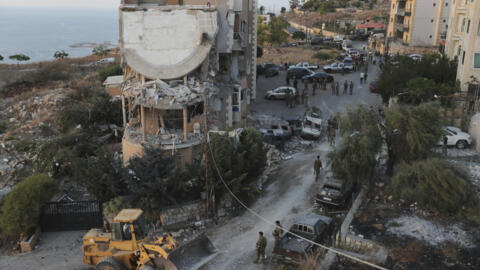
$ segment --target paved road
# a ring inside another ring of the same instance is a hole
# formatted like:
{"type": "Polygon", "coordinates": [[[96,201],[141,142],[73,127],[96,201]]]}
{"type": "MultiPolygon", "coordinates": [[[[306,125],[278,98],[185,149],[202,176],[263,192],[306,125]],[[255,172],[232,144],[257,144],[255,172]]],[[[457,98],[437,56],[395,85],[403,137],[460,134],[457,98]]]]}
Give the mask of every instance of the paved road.
{"type": "MultiPolygon", "coordinates": [[[[323,160],[331,149],[326,142],[321,142],[310,151],[296,154],[293,159],[283,162],[278,170],[271,175],[269,183],[264,190],[260,199],[252,205],[253,209],[271,221],[280,220],[285,227],[289,227],[293,222],[296,216],[313,211],[313,197],[320,183],[315,183],[313,177],[313,161],[316,155],[320,154],[323,160]]],[[[274,228],[250,213],[246,212],[240,216],[235,218],[224,224],[210,230],[209,234],[214,244],[222,253],[201,269],[269,269],[273,265],[265,266],[256,265],[251,262],[255,259],[255,245],[258,235],[258,231],[263,231],[268,239],[267,254],[271,256],[273,239],[271,233],[274,228]]],[[[332,96],[329,91],[318,93],[312,100],[313,105],[321,108],[329,114],[337,112],[343,112],[346,105],[366,104],[375,106],[381,103],[380,97],[369,92],[367,85],[359,85],[359,72],[344,75],[336,74],[335,79],[340,81],[345,79],[352,80],[356,83],[354,94],[350,96],[332,96]]],[[[291,115],[303,115],[305,108],[300,106],[294,109],[287,109],[284,101],[270,101],[263,98],[265,91],[280,86],[284,85],[285,78],[283,71],[280,76],[267,79],[261,77],[258,82],[258,98],[252,109],[258,113],[266,113],[285,117],[291,115]]],[[[378,72],[377,67],[370,66],[370,75],[371,80],[378,72]]]]}

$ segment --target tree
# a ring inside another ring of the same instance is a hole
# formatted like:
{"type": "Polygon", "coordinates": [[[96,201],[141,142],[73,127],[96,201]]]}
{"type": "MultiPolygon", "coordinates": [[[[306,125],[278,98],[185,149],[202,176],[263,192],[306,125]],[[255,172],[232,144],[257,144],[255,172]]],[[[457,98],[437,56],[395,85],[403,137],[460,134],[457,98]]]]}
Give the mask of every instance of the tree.
{"type": "Polygon", "coordinates": [[[201,166],[188,167],[187,170],[182,167],[178,159],[174,156],[166,155],[165,152],[155,148],[145,148],[143,157],[136,157],[130,160],[128,168],[133,172],[133,178],[128,188],[131,194],[135,196],[136,205],[150,214],[167,206],[175,205],[183,202],[195,200],[200,198],[200,192],[203,190],[204,182],[199,179],[191,179],[189,172],[196,171],[201,166]]]}
{"type": "Polygon", "coordinates": [[[2,206],[2,213],[0,217],[0,226],[3,232],[9,235],[18,235],[22,232],[25,236],[33,232],[38,225],[42,209],[45,204],[58,190],[58,185],[53,179],[46,175],[42,174],[36,174],[25,179],[15,186],[10,193],[8,193],[2,206]]]}
{"type": "Polygon", "coordinates": [[[437,158],[432,158],[409,164],[403,163],[398,171],[393,178],[387,190],[397,199],[402,199],[410,203],[418,203],[422,206],[437,210],[444,213],[466,213],[478,216],[479,210],[478,200],[468,176],[465,172],[456,168],[452,164],[445,160],[437,158]]]}
{"type": "Polygon", "coordinates": [[[302,31],[295,31],[292,36],[293,39],[299,40],[303,40],[307,38],[306,34],[302,31]]]}
{"type": "Polygon", "coordinates": [[[262,47],[264,46],[265,42],[267,42],[269,33],[268,34],[269,28],[269,26],[268,25],[264,23],[264,19],[262,16],[258,16],[257,25],[257,44],[262,47]]]}
{"type": "Polygon", "coordinates": [[[54,54],[54,58],[57,59],[63,59],[69,56],[70,55],[63,50],[59,51],[56,51],[54,54]]]}
{"type": "Polygon", "coordinates": [[[108,55],[109,51],[106,47],[107,46],[102,45],[98,45],[100,46],[95,47],[92,52],[95,55],[100,56],[104,56],[108,55]]]}
{"type": "Polygon", "coordinates": [[[24,61],[29,61],[30,59],[31,58],[26,55],[22,54],[17,54],[9,56],[9,59],[14,60],[18,61],[16,62],[18,63],[24,61]]]}
{"type": "Polygon", "coordinates": [[[261,7],[260,5],[259,11],[260,15],[264,15],[265,9],[266,8],[262,5],[261,7]]]}
{"type": "Polygon", "coordinates": [[[292,10],[296,9],[299,5],[299,0],[289,0],[290,8],[292,10]]]}
{"type": "Polygon", "coordinates": [[[283,14],[287,13],[286,12],[286,8],[285,7],[281,7],[280,13],[283,14]]]}
{"type": "Polygon", "coordinates": [[[1,54],[0,56],[0,61],[3,61],[4,59],[4,58],[1,54]]]}
{"type": "Polygon", "coordinates": [[[382,144],[382,136],[378,124],[380,120],[377,113],[363,106],[359,106],[354,109],[348,108],[345,116],[340,119],[340,133],[344,138],[339,147],[333,151],[329,153],[328,157],[331,164],[333,173],[337,178],[345,180],[350,184],[361,182],[367,183],[372,177],[377,162],[375,157],[379,151],[382,144]]]}
{"type": "Polygon", "coordinates": [[[103,83],[108,77],[112,76],[121,75],[123,74],[123,70],[121,66],[118,64],[114,64],[105,68],[101,71],[99,73],[99,81],[103,83]]]}
{"type": "Polygon", "coordinates": [[[421,77],[432,81],[436,84],[435,89],[440,91],[434,93],[438,95],[448,95],[456,91],[456,75],[457,65],[456,61],[448,59],[445,55],[424,55],[420,61],[414,60],[407,56],[397,56],[383,64],[378,84],[378,90],[381,95],[384,102],[387,103],[390,98],[404,92],[407,88],[407,84],[410,80],[421,77]],[[450,90],[446,91],[448,87],[450,90]]]}
{"type": "Polygon", "coordinates": [[[272,44],[278,45],[279,44],[285,43],[288,39],[289,35],[286,31],[286,29],[289,25],[289,23],[284,19],[280,17],[274,17],[271,19],[270,28],[270,33],[268,36],[268,41],[272,44]]]}

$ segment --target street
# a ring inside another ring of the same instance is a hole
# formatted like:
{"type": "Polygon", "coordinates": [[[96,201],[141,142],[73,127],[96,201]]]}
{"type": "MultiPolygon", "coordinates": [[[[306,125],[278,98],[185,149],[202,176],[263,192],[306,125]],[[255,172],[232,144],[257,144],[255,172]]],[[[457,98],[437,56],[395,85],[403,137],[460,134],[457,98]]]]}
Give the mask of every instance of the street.
{"type": "MultiPolygon", "coordinates": [[[[324,138],[311,150],[304,153],[298,153],[291,159],[281,163],[278,170],[271,175],[267,185],[263,191],[261,197],[250,207],[269,221],[281,220],[281,225],[288,228],[297,216],[313,211],[313,197],[325,178],[320,179],[316,184],[313,175],[313,162],[316,156],[320,155],[325,164],[326,155],[332,149],[324,138]]],[[[221,253],[212,261],[201,269],[265,269],[260,265],[256,265],[252,263],[255,258],[255,244],[257,240],[259,231],[263,231],[268,240],[266,255],[271,257],[273,246],[273,238],[271,234],[274,228],[246,210],[242,215],[236,217],[224,224],[209,230],[209,236],[221,253]]],[[[317,91],[316,96],[310,99],[311,105],[319,107],[327,116],[337,112],[343,113],[346,105],[354,106],[360,104],[376,106],[382,103],[379,96],[369,92],[368,84],[359,84],[360,72],[353,72],[344,75],[334,74],[336,80],[343,86],[343,80],[353,80],[355,84],[353,95],[332,96],[330,90],[324,91],[317,91]]],[[[284,117],[291,116],[302,116],[305,111],[305,106],[298,105],[293,109],[287,109],[284,101],[273,101],[264,99],[264,94],[268,90],[285,85],[285,70],[279,76],[271,78],[259,77],[257,87],[257,102],[251,106],[254,112],[284,117]]],[[[378,67],[370,64],[369,81],[375,79],[378,73],[378,67]]],[[[299,82],[299,88],[303,86],[299,82]]]]}

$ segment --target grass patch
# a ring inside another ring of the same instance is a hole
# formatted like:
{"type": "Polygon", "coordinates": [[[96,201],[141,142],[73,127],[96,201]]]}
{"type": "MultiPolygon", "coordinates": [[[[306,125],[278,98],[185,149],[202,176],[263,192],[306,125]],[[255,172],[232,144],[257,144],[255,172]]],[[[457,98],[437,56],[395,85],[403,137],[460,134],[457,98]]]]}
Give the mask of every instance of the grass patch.
{"type": "Polygon", "coordinates": [[[321,60],[326,60],[335,58],[335,55],[332,53],[321,51],[318,52],[313,55],[314,58],[321,60]]]}

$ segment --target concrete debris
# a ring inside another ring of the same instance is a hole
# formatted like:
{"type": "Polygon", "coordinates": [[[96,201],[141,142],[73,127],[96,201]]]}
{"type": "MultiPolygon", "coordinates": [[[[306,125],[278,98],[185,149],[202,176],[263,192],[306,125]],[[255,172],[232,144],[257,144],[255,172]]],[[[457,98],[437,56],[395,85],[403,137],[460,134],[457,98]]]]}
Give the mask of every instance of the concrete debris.
{"type": "Polygon", "coordinates": [[[172,81],[168,83],[158,79],[154,81],[145,82],[142,86],[142,83],[134,80],[125,81],[124,94],[135,98],[136,102],[153,107],[159,107],[164,106],[167,104],[171,105],[175,104],[186,105],[202,101],[204,93],[207,89],[210,96],[218,92],[216,87],[212,83],[204,82],[201,83],[193,78],[189,78],[187,85],[183,85],[183,81],[172,81]]]}

